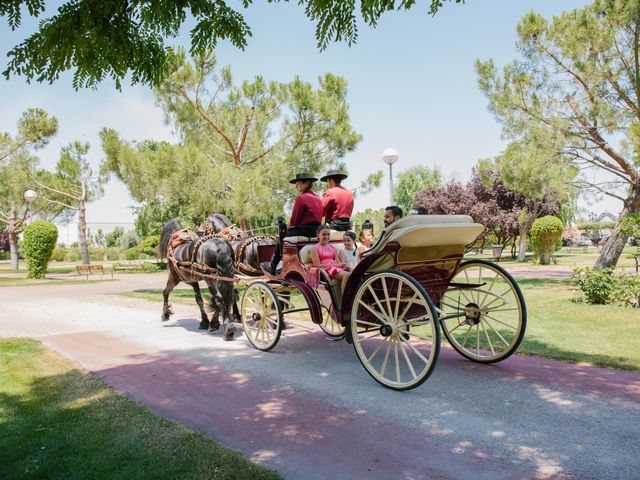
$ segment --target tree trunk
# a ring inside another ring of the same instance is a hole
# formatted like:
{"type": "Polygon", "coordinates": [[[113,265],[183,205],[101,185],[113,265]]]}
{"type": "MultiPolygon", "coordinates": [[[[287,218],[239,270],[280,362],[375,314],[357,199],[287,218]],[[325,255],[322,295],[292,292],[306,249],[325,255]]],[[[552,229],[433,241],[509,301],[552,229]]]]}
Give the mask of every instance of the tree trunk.
{"type": "MultiPolygon", "coordinates": [[[[595,264],[595,268],[600,268],[615,267],[619,258],[628,239],[628,237],[621,232],[621,223],[619,221],[614,228],[611,235],[603,247],[599,257],[595,264]]],[[[632,187],[631,192],[625,203],[624,207],[620,215],[621,220],[629,213],[640,213],[640,185],[632,187]]]]}
{"type": "Polygon", "coordinates": [[[20,269],[19,268],[18,241],[17,234],[14,229],[10,229],[9,232],[10,260],[11,258],[11,269],[16,270],[20,269]]]}
{"type": "Polygon", "coordinates": [[[80,200],[79,204],[78,213],[79,223],[78,221],[79,237],[79,243],[81,251],[82,259],[82,264],[89,265],[90,261],[87,242],[86,235],[86,206],[84,200],[80,200]]]}
{"type": "Polygon", "coordinates": [[[527,229],[527,223],[520,225],[519,230],[520,230],[519,235],[519,241],[517,261],[520,262],[524,262],[525,260],[526,251],[527,229]]]}

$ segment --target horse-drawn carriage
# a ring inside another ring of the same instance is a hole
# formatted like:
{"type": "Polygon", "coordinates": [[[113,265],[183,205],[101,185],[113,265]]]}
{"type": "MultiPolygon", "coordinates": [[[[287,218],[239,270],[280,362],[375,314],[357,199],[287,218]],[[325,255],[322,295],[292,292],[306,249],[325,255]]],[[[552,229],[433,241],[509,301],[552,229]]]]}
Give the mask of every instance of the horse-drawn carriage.
{"type": "MultiPolygon", "coordinates": [[[[245,334],[255,348],[265,351],[273,349],[280,339],[286,315],[308,310],[311,319],[331,338],[344,338],[354,345],[357,356],[368,373],[383,386],[397,390],[416,388],[427,379],[435,367],[439,355],[441,329],[451,346],[465,357],[475,362],[490,363],[505,359],[517,349],[525,333],[526,309],[522,294],[515,280],[500,266],[484,260],[463,261],[465,246],[472,243],[484,228],[467,216],[420,215],[402,218],[385,229],[376,244],[362,256],[362,260],[352,272],[344,291],[325,274],[316,288],[312,279],[314,267],[309,264],[308,251],[318,240],[304,237],[284,238],[282,271],[276,276],[264,271],[264,278],[249,283],[242,298],[240,312],[245,334]],[[294,301],[293,293],[299,293],[304,302],[294,301]]],[[[271,256],[273,246],[258,247],[258,256],[265,261],[271,256]]]]}
{"type": "MultiPolygon", "coordinates": [[[[453,348],[465,357],[478,363],[492,363],[505,359],[516,350],[525,335],[526,309],[522,294],[515,280],[500,266],[485,260],[463,261],[466,246],[473,243],[485,228],[465,215],[419,215],[402,218],[386,228],[374,246],[363,254],[360,262],[351,273],[344,291],[319,268],[311,264],[309,253],[317,243],[317,238],[285,237],[283,241],[283,267],[276,276],[263,269],[259,273],[255,266],[270,259],[275,247],[273,241],[252,242],[251,274],[262,273],[262,278],[249,278],[237,312],[248,340],[256,349],[268,351],[276,346],[281,337],[285,316],[305,311],[330,338],[343,339],[354,345],[357,356],[368,373],[383,386],[397,390],[407,390],[421,385],[433,371],[439,355],[441,330],[453,348]],[[319,283],[315,282],[317,272],[321,275],[319,283]]],[[[210,246],[186,248],[182,258],[192,257],[183,267],[174,257],[170,263],[170,277],[165,294],[164,320],[169,318],[168,293],[177,281],[185,281],[193,285],[203,317],[201,328],[218,329],[218,314],[222,313],[225,324],[225,340],[234,336],[229,308],[235,301],[231,286],[241,272],[236,261],[235,270],[226,259],[234,257],[233,253],[223,253],[223,241],[214,234],[210,246]],[[214,315],[209,326],[197,285],[198,278],[206,280],[213,296],[212,305],[214,315]],[[210,270],[205,266],[207,255],[212,258],[210,270]],[[201,257],[198,269],[194,270],[193,263],[201,257]]],[[[335,242],[342,240],[342,232],[336,232],[335,242]]],[[[166,232],[176,231],[171,225],[165,228],[166,232]]]]}

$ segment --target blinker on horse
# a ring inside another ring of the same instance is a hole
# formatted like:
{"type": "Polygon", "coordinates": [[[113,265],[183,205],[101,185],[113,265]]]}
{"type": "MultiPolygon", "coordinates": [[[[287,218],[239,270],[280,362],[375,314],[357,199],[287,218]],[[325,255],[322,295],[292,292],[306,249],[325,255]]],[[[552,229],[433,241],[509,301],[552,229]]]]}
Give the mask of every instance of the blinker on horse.
{"type": "Polygon", "coordinates": [[[222,314],[224,327],[224,340],[232,340],[235,330],[230,313],[236,298],[233,282],[216,279],[206,278],[198,274],[197,268],[192,272],[187,268],[180,268],[180,264],[202,265],[209,271],[214,271],[216,276],[227,278],[234,278],[234,251],[226,240],[219,238],[190,239],[178,245],[173,249],[170,244],[172,235],[184,227],[176,218],[163,225],[160,246],[161,255],[166,258],[170,253],[173,258],[168,260],[168,269],[169,275],[166,286],[163,292],[164,301],[161,321],[167,321],[172,313],[171,306],[168,302],[170,292],[181,282],[185,282],[193,288],[196,301],[200,309],[201,316],[200,329],[207,329],[211,332],[218,330],[220,326],[219,318],[222,314]],[[206,308],[213,313],[209,320],[204,304],[199,285],[199,280],[205,280],[212,297],[206,308]]]}

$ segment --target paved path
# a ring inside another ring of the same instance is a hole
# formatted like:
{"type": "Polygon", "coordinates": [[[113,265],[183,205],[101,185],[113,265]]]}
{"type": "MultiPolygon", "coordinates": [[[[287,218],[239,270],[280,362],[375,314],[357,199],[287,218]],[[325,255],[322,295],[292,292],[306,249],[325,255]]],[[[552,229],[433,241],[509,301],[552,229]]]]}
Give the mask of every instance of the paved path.
{"type": "Polygon", "coordinates": [[[529,479],[533,478],[638,479],[640,470],[640,374],[573,365],[516,355],[494,366],[472,364],[445,347],[433,376],[421,387],[402,393],[386,390],[373,381],[361,367],[350,344],[328,341],[317,327],[294,321],[272,353],[262,353],[251,348],[241,334],[235,342],[223,342],[220,333],[210,334],[197,330],[197,306],[175,305],[174,320],[160,324],[160,304],[117,296],[113,292],[162,287],[164,275],[122,275],[123,281],[92,284],[0,288],[3,313],[0,322],[0,336],[31,336],[39,339],[116,388],[165,415],[204,432],[255,461],[275,468],[291,479],[413,479],[428,478],[529,479]]]}

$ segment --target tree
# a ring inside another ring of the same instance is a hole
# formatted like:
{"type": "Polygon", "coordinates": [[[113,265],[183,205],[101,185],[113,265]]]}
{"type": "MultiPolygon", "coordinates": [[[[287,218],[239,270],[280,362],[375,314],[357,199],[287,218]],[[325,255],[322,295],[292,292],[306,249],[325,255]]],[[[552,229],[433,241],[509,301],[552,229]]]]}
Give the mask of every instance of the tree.
{"type": "MultiPolygon", "coordinates": [[[[236,48],[244,49],[252,31],[242,15],[224,0],[189,0],[182,2],[163,0],[145,0],[127,1],[103,0],[99,2],[87,0],[72,0],[61,4],[56,15],[41,20],[38,30],[8,52],[9,63],[3,74],[7,79],[12,75],[23,75],[29,80],[53,82],[65,71],[74,69],[73,88],[94,87],[105,78],[112,77],[118,89],[125,76],[130,75],[131,82],[155,86],[161,84],[169,65],[170,49],[164,40],[178,37],[187,18],[195,18],[195,25],[191,30],[191,53],[197,55],[214,48],[219,40],[229,40],[236,48]]],[[[316,36],[319,48],[325,49],[330,41],[345,41],[350,45],[357,40],[357,24],[361,20],[374,28],[384,12],[392,10],[408,10],[414,6],[415,0],[364,0],[360,2],[360,20],[355,12],[355,2],[339,0],[300,0],[309,19],[316,22],[316,36]]],[[[6,16],[12,31],[20,26],[24,11],[35,18],[45,14],[45,0],[7,0],[0,2],[0,16],[6,16]]],[[[444,0],[431,0],[428,13],[435,14],[442,5],[444,0]]],[[[242,0],[241,5],[246,9],[252,4],[252,0],[242,0]]]]}
{"type": "Polygon", "coordinates": [[[79,242],[82,258],[82,263],[86,265],[90,264],[87,239],[86,212],[86,204],[102,196],[102,187],[106,179],[95,177],[93,170],[86,157],[90,144],[76,141],[62,148],[60,156],[55,169],[55,173],[49,173],[41,176],[40,180],[35,180],[36,184],[41,188],[49,203],[78,212],[78,220],[79,242]]]}
{"type": "MultiPolygon", "coordinates": [[[[4,224],[8,233],[11,264],[11,269],[18,269],[19,265],[17,248],[18,236],[23,230],[29,214],[26,201],[24,195],[25,191],[33,187],[31,180],[31,173],[37,169],[38,160],[32,152],[45,146],[49,140],[57,131],[57,118],[48,116],[44,110],[33,108],[25,111],[21,116],[17,124],[17,132],[14,137],[7,133],[0,134],[0,224],[4,224]]],[[[31,214],[43,213],[46,208],[45,203],[38,199],[31,206],[31,214]]]]}
{"type": "Polygon", "coordinates": [[[415,203],[415,195],[429,187],[436,187],[442,185],[442,175],[439,169],[435,166],[433,169],[426,166],[419,165],[408,169],[398,174],[396,183],[393,193],[394,203],[402,208],[404,213],[408,213],[415,203]]]}
{"type": "Polygon", "coordinates": [[[329,73],[319,78],[317,88],[297,78],[288,83],[268,82],[259,76],[238,86],[234,85],[229,67],[218,69],[213,53],[202,54],[190,62],[180,50],[172,59],[172,72],[155,92],[166,113],[167,119],[183,137],[179,145],[149,141],[133,144],[122,141],[115,130],[102,130],[101,136],[106,158],[102,172],[114,174],[126,184],[136,201],[179,206],[179,211],[172,210],[173,216],[198,217],[213,212],[225,213],[245,227],[255,224],[273,223],[275,217],[282,214],[283,205],[290,201],[295,193],[288,182],[293,172],[300,171],[319,173],[330,167],[344,167],[339,160],[355,148],[361,137],[351,127],[346,99],[346,81],[329,73]]]}
{"type": "Polygon", "coordinates": [[[111,232],[106,234],[105,239],[105,243],[106,247],[111,248],[118,247],[120,244],[121,238],[124,233],[124,228],[119,226],[114,228],[111,232]]]}
{"type": "MultiPolygon", "coordinates": [[[[490,108],[502,125],[504,135],[518,142],[524,142],[546,152],[541,158],[561,160],[579,169],[588,168],[601,173],[606,180],[600,183],[580,176],[573,182],[576,187],[620,199],[624,206],[621,217],[640,211],[640,171],[637,153],[640,146],[640,91],[637,80],[640,76],[638,53],[640,49],[640,7],[637,1],[595,0],[590,6],[561,14],[549,22],[533,11],[523,18],[517,28],[519,39],[517,46],[524,59],[507,64],[499,74],[492,60],[476,61],[480,87],[489,100],[490,108]]],[[[600,268],[616,265],[627,238],[618,224],[595,264],[600,268]]]]}
{"type": "Polygon", "coordinates": [[[520,193],[524,202],[518,215],[519,234],[518,261],[523,262],[525,258],[527,236],[534,222],[543,215],[555,215],[560,209],[561,205],[571,200],[573,196],[573,189],[568,183],[575,177],[576,172],[572,165],[559,155],[551,155],[545,147],[541,147],[542,143],[539,138],[532,139],[528,137],[519,141],[509,144],[505,151],[493,161],[483,160],[479,161],[479,175],[489,184],[495,181],[495,175],[498,171],[498,177],[508,189],[520,193]]]}

